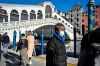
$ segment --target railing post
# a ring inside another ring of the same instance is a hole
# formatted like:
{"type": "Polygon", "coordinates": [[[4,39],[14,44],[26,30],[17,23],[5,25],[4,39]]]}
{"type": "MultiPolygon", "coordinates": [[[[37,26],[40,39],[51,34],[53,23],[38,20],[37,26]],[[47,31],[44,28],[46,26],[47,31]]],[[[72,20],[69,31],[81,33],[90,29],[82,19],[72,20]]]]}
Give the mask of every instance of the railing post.
{"type": "Polygon", "coordinates": [[[73,31],[74,29],[74,57],[76,57],[76,40],[77,42],[76,33],[76,27],[74,27],[73,31]]]}
{"type": "Polygon", "coordinates": [[[10,26],[10,13],[8,13],[8,23],[10,26]]]}
{"type": "MultiPolygon", "coordinates": [[[[41,53],[43,55],[44,54],[44,34],[43,34],[43,31],[41,32],[41,53]]],[[[42,29],[43,30],[43,29],[42,29]]]]}

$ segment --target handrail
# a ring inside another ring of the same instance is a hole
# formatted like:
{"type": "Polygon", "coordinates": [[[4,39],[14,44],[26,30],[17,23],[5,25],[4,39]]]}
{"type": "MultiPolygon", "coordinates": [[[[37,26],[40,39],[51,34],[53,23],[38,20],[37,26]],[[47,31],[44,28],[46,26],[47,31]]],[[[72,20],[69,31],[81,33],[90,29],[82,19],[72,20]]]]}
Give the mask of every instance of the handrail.
{"type": "Polygon", "coordinates": [[[0,23],[0,32],[4,32],[8,30],[8,31],[16,29],[18,30],[24,27],[24,28],[27,27],[34,26],[38,25],[36,26],[46,23],[52,23],[57,21],[55,20],[51,18],[49,18],[44,20],[42,19],[34,20],[21,22],[18,21],[14,22],[5,22],[7,23],[3,22],[5,23],[0,23]],[[50,22],[51,19],[53,20],[51,21],[50,22]],[[6,25],[5,26],[5,24],[6,24],[6,25]]]}

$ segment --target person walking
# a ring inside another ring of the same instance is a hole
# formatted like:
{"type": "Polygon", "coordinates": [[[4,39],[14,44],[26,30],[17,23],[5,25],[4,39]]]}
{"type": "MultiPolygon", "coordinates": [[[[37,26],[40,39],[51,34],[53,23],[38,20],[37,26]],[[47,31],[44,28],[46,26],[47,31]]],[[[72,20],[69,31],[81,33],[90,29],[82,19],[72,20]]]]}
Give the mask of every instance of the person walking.
{"type": "Polygon", "coordinates": [[[67,62],[66,59],[67,61],[66,55],[65,42],[64,43],[65,39],[65,28],[63,24],[59,23],[58,22],[55,26],[55,32],[53,33],[53,37],[47,42],[46,53],[47,51],[46,60],[46,66],[67,66],[67,62]]]}
{"type": "Polygon", "coordinates": [[[34,36],[33,36],[31,31],[29,31],[28,34],[27,38],[28,42],[28,53],[27,51],[28,54],[29,64],[32,64],[32,58],[33,50],[35,50],[34,41],[34,36]]]}
{"type": "Polygon", "coordinates": [[[0,62],[1,60],[1,49],[2,39],[2,35],[0,33],[0,62]]]}
{"type": "Polygon", "coordinates": [[[27,66],[28,62],[27,49],[28,51],[28,42],[26,38],[25,34],[21,34],[21,37],[18,43],[17,51],[20,50],[20,53],[22,61],[20,62],[22,62],[24,66],[27,66]]]}
{"type": "Polygon", "coordinates": [[[97,22],[97,26],[96,27],[93,31],[89,32],[83,36],[83,38],[81,42],[81,47],[80,56],[78,62],[78,66],[100,66],[100,22],[97,22]]]}
{"type": "Polygon", "coordinates": [[[2,37],[2,44],[3,46],[4,54],[7,54],[8,50],[8,47],[10,43],[10,39],[7,33],[8,32],[4,33],[4,35],[2,37]]]}

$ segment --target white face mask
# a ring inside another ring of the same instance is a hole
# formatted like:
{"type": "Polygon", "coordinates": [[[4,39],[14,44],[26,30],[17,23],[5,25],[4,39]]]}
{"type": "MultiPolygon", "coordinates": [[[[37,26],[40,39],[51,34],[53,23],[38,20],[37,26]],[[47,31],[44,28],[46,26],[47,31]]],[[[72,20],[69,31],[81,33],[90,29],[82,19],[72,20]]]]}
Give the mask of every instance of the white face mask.
{"type": "Polygon", "coordinates": [[[62,36],[62,38],[65,34],[65,32],[64,31],[60,31],[60,36],[62,36]]]}

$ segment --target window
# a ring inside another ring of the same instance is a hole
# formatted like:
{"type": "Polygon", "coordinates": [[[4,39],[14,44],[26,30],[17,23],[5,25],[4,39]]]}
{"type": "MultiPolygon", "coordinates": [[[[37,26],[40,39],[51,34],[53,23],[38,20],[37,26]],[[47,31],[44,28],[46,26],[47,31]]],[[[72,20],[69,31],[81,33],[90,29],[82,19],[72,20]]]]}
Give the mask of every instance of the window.
{"type": "Polygon", "coordinates": [[[66,24],[67,26],[67,23],[66,24]]]}
{"type": "Polygon", "coordinates": [[[73,29],[72,26],[71,29],[73,29]]]}
{"type": "Polygon", "coordinates": [[[70,27],[70,25],[67,26],[70,27]]]}
{"type": "Polygon", "coordinates": [[[96,15],[96,18],[98,18],[98,15],[96,15]]]}
{"type": "Polygon", "coordinates": [[[77,23],[79,20],[79,18],[77,18],[77,23]]]}

